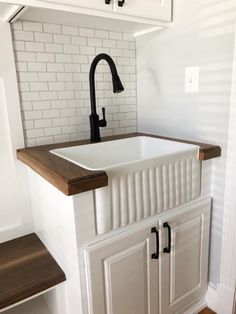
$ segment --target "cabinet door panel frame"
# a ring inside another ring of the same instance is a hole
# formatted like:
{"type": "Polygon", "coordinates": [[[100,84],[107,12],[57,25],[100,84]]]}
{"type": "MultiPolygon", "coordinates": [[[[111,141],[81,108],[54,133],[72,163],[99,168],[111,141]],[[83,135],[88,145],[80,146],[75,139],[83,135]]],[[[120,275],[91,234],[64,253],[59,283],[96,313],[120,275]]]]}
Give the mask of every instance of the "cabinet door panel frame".
{"type": "MultiPolygon", "coordinates": [[[[145,307],[145,313],[150,314],[158,314],[159,303],[158,296],[159,296],[158,289],[158,266],[159,260],[153,259],[151,257],[156,247],[155,243],[156,239],[155,235],[151,231],[152,226],[149,225],[138,231],[134,231],[116,236],[111,240],[105,240],[103,245],[99,242],[86,248],[84,253],[85,257],[85,263],[89,314],[118,314],[112,304],[115,303],[114,290],[113,272],[117,264],[118,270],[127,257],[132,260],[132,255],[139,254],[141,256],[145,256],[145,260],[143,262],[143,273],[139,275],[143,276],[146,288],[144,290],[146,293],[143,303],[145,307]],[[98,287],[104,287],[99,290],[98,292],[98,287]]],[[[118,278],[117,284],[119,287],[119,279],[116,275],[115,271],[115,277],[118,278]]],[[[138,289],[137,294],[140,292],[138,289]]]]}
{"type": "MultiPolygon", "coordinates": [[[[205,294],[207,287],[208,259],[210,212],[210,207],[211,201],[208,199],[197,206],[190,208],[184,212],[167,217],[159,222],[161,227],[167,220],[171,227],[171,233],[172,237],[170,254],[161,252],[160,267],[159,273],[160,275],[160,287],[161,313],[169,314],[178,313],[187,304],[193,303],[205,294]],[[195,251],[193,252],[198,258],[197,262],[191,255],[190,258],[191,265],[184,259],[194,246],[199,249],[199,254],[195,251]],[[181,266],[181,257],[183,253],[183,263],[186,265],[186,274],[182,270],[178,268],[178,259],[181,266]],[[185,285],[190,285],[190,289],[186,286],[181,286],[181,276],[176,272],[181,271],[180,275],[188,277],[182,278],[185,285]],[[179,288],[180,295],[176,295],[175,289],[179,288]],[[182,250],[181,254],[177,251],[181,249],[182,250]],[[175,282],[177,276],[178,282],[175,282]],[[180,241],[182,240],[181,244],[177,242],[180,241]],[[193,272],[197,270],[197,274],[193,272]],[[191,271],[193,271],[192,276],[191,275],[191,271]],[[190,233],[192,229],[192,234],[190,233]]],[[[165,229],[161,229],[161,245],[162,249],[166,246],[167,240],[167,233],[165,229]]]]}

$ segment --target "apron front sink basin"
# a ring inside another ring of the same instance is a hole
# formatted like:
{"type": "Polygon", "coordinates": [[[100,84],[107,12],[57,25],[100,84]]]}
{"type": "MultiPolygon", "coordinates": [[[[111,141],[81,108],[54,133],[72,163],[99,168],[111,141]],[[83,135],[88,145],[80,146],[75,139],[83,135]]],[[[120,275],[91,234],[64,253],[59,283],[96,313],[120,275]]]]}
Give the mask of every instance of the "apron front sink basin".
{"type": "Polygon", "coordinates": [[[108,186],[95,190],[95,200],[97,231],[99,234],[110,231],[181,205],[193,200],[200,195],[201,162],[198,158],[199,154],[199,146],[166,140],[145,136],[139,136],[124,139],[85,145],[64,148],[52,150],[51,152],[84,168],[91,170],[105,170],[108,176],[108,186]]]}

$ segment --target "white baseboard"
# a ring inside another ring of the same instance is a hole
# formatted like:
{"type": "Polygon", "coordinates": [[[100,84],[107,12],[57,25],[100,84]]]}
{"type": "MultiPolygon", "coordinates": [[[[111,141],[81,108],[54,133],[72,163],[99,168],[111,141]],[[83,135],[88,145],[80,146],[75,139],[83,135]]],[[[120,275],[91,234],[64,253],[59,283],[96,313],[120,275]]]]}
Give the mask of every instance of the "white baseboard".
{"type": "Polygon", "coordinates": [[[212,286],[208,286],[208,289],[206,298],[207,298],[208,307],[214,311],[218,314],[232,314],[234,298],[234,291],[231,289],[223,285],[219,284],[215,290],[212,286]]]}
{"type": "Polygon", "coordinates": [[[207,302],[205,298],[204,299],[200,301],[194,305],[188,310],[185,312],[183,313],[186,314],[196,314],[198,313],[207,307],[207,302]]]}
{"type": "Polygon", "coordinates": [[[215,312],[217,312],[217,302],[218,304],[217,295],[217,290],[213,288],[213,287],[209,285],[208,288],[206,297],[207,301],[208,307],[214,311],[215,312]]]}

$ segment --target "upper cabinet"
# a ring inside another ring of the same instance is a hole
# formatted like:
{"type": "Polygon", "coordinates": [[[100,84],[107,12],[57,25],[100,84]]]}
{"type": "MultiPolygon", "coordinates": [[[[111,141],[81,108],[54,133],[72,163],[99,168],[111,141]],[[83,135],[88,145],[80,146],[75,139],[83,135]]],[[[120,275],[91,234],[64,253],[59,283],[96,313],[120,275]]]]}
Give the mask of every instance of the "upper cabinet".
{"type": "Polygon", "coordinates": [[[127,17],[135,17],[147,19],[151,19],[161,21],[170,22],[172,19],[172,0],[119,0],[89,0],[91,1],[83,0],[49,0],[44,0],[44,2],[54,2],[60,4],[69,5],[91,9],[100,11],[109,12],[121,15],[125,15],[127,17]]]}
{"type": "Polygon", "coordinates": [[[167,23],[172,21],[172,12],[173,0],[102,0],[30,0],[1,0],[2,3],[10,3],[27,7],[32,7],[50,9],[61,11],[83,14],[114,19],[146,24],[152,25],[165,26],[167,23]]]}
{"type": "Polygon", "coordinates": [[[85,0],[43,0],[40,2],[51,3],[55,3],[64,5],[68,6],[72,6],[90,9],[102,11],[107,12],[112,12],[113,10],[112,1],[108,0],[107,1],[103,0],[89,0],[91,1],[85,0]]]}
{"type": "Polygon", "coordinates": [[[146,1],[140,0],[116,0],[117,2],[116,12],[123,15],[135,16],[137,17],[157,20],[162,21],[171,22],[172,18],[172,0],[144,0],[146,1]]]}

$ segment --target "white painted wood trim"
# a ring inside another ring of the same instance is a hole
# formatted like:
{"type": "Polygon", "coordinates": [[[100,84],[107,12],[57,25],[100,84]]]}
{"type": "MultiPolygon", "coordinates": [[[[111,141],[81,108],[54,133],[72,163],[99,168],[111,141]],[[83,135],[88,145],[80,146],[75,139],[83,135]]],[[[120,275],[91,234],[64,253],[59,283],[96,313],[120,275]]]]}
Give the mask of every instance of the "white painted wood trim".
{"type": "Polygon", "coordinates": [[[207,303],[206,299],[204,299],[200,301],[194,305],[187,311],[182,314],[194,314],[198,313],[203,310],[203,309],[207,307],[207,303]]]}
{"type": "MultiPolygon", "coordinates": [[[[10,4],[6,4],[6,7],[4,4],[4,8],[3,12],[4,10],[3,14],[1,11],[0,16],[0,18],[1,22],[6,23],[4,22],[9,22],[17,13],[18,12],[20,11],[21,7],[21,5],[10,4]]],[[[1,2],[0,4],[1,6],[1,2]]]]}
{"type": "Polygon", "coordinates": [[[207,296],[206,294],[207,303],[208,307],[218,314],[232,314],[234,301],[234,290],[224,285],[220,284],[219,284],[216,289],[210,285],[208,287],[207,296]]]}
{"type": "Polygon", "coordinates": [[[207,306],[215,312],[217,311],[217,290],[213,287],[210,285],[208,285],[208,288],[206,296],[207,304],[207,306]]]}
{"type": "Polygon", "coordinates": [[[4,312],[8,310],[16,307],[22,304],[38,297],[45,294],[50,291],[57,288],[58,287],[64,284],[65,283],[61,283],[48,289],[41,292],[30,297],[23,300],[12,305],[0,310],[0,313],[4,312]]]}
{"type": "Polygon", "coordinates": [[[9,23],[0,23],[0,36],[4,43],[0,53],[1,58],[0,63],[1,78],[2,84],[1,84],[3,100],[2,100],[5,107],[9,132],[11,154],[13,159],[14,175],[15,177],[14,182],[16,191],[16,195],[12,195],[12,197],[16,198],[19,207],[21,219],[18,223],[8,227],[0,232],[0,241],[3,242],[28,233],[32,232],[33,228],[29,190],[27,171],[25,166],[17,160],[16,153],[16,149],[24,147],[24,140],[19,97],[17,82],[16,72],[12,41],[10,25],[9,23]]]}

